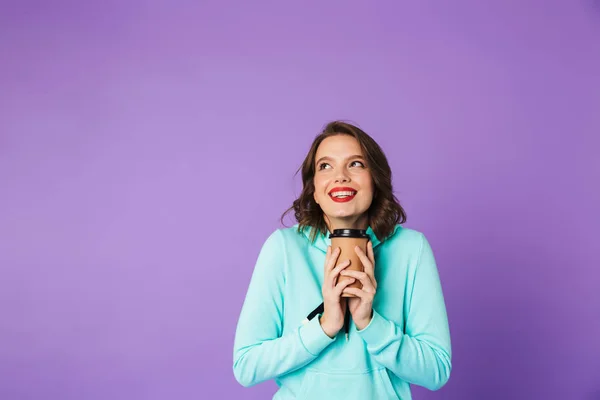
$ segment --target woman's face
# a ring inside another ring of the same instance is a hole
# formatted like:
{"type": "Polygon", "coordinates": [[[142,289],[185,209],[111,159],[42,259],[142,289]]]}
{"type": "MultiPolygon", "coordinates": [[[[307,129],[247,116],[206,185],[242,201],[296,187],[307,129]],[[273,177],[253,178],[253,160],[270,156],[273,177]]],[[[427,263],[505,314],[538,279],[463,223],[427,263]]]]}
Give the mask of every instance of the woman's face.
{"type": "Polygon", "coordinates": [[[323,140],[317,149],[314,182],[315,189],[314,198],[324,212],[330,230],[341,228],[357,228],[366,229],[368,225],[367,211],[372,203],[373,193],[373,186],[370,172],[359,143],[354,137],[342,134],[329,137],[323,140]]]}

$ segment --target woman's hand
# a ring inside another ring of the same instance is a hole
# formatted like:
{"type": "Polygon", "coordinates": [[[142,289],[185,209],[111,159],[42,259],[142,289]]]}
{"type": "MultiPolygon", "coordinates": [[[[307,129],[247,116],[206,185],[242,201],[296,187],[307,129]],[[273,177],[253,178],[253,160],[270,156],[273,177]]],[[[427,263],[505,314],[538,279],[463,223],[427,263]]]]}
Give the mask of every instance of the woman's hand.
{"type": "Polygon", "coordinates": [[[328,246],[326,255],[322,293],[324,301],[324,309],[323,314],[320,319],[320,323],[325,333],[331,338],[335,337],[342,328],[344,324],[345,315],[347,304],[345,298],[341,298],[342,291],[349,285],[353,283],[355,279],[347,279],[337,283],[339,273],[350,265],[350,260],[346,260],[336,267],[336,263],[341,250],[337,248],[332,252],[331,246],[328,246]]]}
{"type": "Polygon", "coordinates": [[[372,244],[369,240],[367,247],[367,255],[360,247],[356,246],[355,251],[359,257],[364,267],[364,272],[349,270],[341,271],[341,275],[352,277],[358,280],[362,283],[362,289],[354,288],[345,288],[342,292],[359,296],[348,299],[348,306],[354,322],[358,330],[362,330],[370,323],[372,316],[372,311],[373,300],[376,293],[377,283],[374,276],[374,271],[375,263],[372,244]]]}

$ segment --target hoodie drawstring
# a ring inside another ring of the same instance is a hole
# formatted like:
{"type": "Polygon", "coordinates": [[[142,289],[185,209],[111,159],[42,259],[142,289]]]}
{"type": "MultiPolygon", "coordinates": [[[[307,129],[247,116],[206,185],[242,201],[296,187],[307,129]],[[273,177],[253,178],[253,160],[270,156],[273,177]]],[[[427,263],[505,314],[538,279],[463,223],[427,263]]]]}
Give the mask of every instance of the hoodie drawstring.
{"type": "MultiPolygon", "coordinates": [[[[322,303],[318,306],[310,313],[308,315],[304,321],[304,323],[307,323],[315,317],[316,315],[321,314],[324,312],[324,303],[322,303]]],[[[350,312],[348,307],[347,305],[346,310],[344,324],[344,328],[346,341],[350,340],[349,339],[349,330],[350,312]]]]}

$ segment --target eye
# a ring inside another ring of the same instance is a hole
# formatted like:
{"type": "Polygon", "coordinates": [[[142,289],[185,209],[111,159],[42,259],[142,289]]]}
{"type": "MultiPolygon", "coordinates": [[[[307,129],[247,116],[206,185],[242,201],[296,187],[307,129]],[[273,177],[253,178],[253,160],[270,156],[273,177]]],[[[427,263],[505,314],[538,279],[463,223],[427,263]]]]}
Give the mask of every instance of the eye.
{"type": "Polygon", "coordinates": [[[365,167],[364,163],[360,161],[356,160],[352,162],[351,165],[351,166],[355,164],[356,163],[360,164],[361,167],[365,167]]]}
{"type": "Polygon", "coordinates": [[[324,169],[325,164],[326,165],[329,166],[329,164],[324,162],[324,163],[319,164],[318,170],[320,170],[324,169]]]}

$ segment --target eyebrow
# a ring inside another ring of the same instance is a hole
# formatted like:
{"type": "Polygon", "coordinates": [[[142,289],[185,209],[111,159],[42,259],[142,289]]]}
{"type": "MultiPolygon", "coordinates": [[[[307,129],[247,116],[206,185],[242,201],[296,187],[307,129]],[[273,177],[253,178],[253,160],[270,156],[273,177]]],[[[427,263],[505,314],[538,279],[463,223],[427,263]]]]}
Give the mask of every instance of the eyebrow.
{"type": "MultiPolygon", "coordinates": [[[[346,160],[354,159],[355,158],[359,158],[364,160],[364,157],[361,155],[353,155],[348,157],[347,156],[346,160]]],[[[316,162],[317,166],[321,161],[326,160],[332,160],[332,158],[327,156],[323,157],[322,157],[316,162]]]]}

